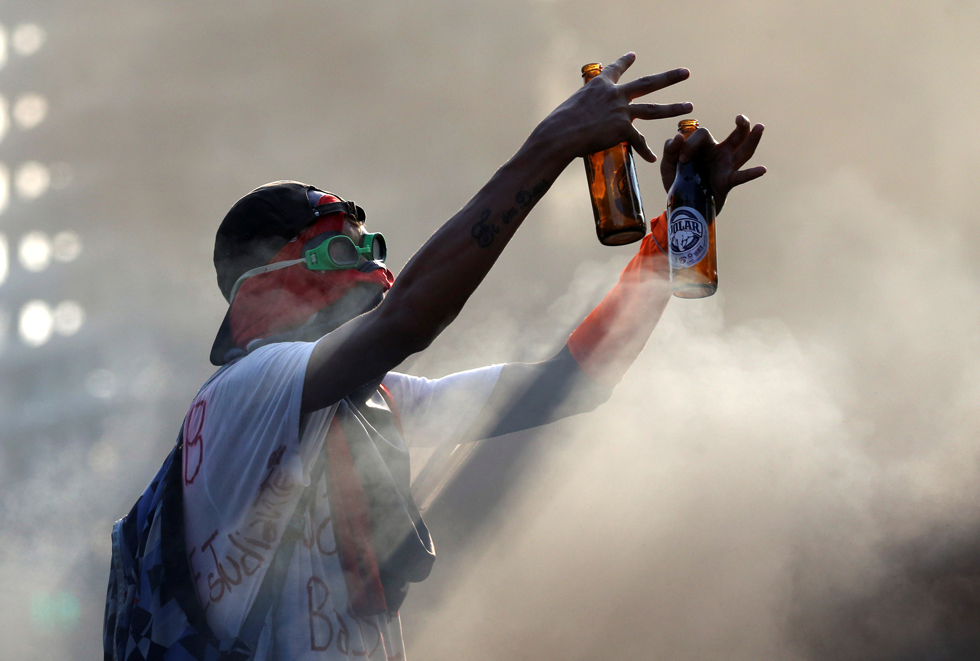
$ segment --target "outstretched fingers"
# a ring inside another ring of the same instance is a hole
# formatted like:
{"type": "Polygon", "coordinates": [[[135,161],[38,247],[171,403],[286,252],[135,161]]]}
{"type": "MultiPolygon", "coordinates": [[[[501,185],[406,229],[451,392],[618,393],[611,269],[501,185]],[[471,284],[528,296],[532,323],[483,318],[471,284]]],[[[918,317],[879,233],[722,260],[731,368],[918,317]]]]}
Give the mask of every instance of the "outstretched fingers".
{"type": "Polygon", "coordinates": [[[636,58],[635,53],[629,52],[624,55],[611,64],[604,66],[599,75],[608,78],[612,83],[617,83],[622,75],[632,64],[636,58]]]}
{"type": "Polygon", "coordinates": [[[672,104],[630,104],[629,109],[631,119],[642,119],[646,120],[659,119],[678,116],[692,112],[694,106],[690,103],[674,103],[672,104]]]}
{"type": "Polygon", "coordinates": [[[736,168],[739,168],[752,158],[761,140],[764,129],[764,125],[758,124],[748,132],[748,136],[736,150],[733,156],[733,161],[736,168]]]}
{"type": "Polygon", "coordinates": [[[757,166],[746,170],[742,170],[732,173],[730,181],[732,189],[733,188],[763,176],[767,171],[766,166],[757,166]]]}
{"type": "Polygon", "coordinates": [[[680,68],[656,74],[645,76],[621,85],[619,89],[631,100],[680,82],[687,79],[690,75],[689,69],[684,68],[680,68]]]}
{"type": "MultiPolygon", "coordinates": [[[[644,77],[616,87],[619,104],[667,87],[688,78],[691,73],[685,67],[644,77]]],[[[656,104],[634,104],[626,103],[629,120],[642,119],[647,120],[669,118],[689,113],[694,109],[691,103],[656,104]]],[[[647,145],[645,137],[630,123],[626,129],[625,139],[641,157],[650,162],[655,162],[657,158],[647,145]]],[[[634,63],[636,56],[631,52],[621,57],[613,63],[604,67],[599,75],[606,78],[609,82],[617,84],[623,73],[634,63]]]]}
{"type": "Polygon", "coordinates": [[[651,163],[655,162],[657,159],[656,155],[650,150],[643,135],[634,127],[630,125],[627,131],[627,140],[636,152],[645,160],[651,163]]]}
{"type": "Polygon", "coordinates": [[[722,144],[730,148],[733,152],[745,141],[749,134],[750,130],[750,122],[746,116],[741,114],[737,116],[735,121],[736,125],[735,129],[726,137],[722,144]]]}

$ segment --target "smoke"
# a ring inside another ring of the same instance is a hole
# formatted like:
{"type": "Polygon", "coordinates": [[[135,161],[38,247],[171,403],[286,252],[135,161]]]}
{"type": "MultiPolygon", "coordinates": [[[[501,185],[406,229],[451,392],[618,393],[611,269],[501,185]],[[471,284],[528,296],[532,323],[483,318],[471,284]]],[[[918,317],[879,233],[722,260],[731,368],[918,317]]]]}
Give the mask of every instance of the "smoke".
{"type": "MultiPolygon", "coordinates": [[[[858,173],[842,169],[816,184],[790,192],[776,207],[779,220],[795,229],[775,251],[786,259],[764,264],[770,296],[787,302],[786,319],[763,317],[739,324],[725,323],[723,294],[701,301],[672,300],[649,345],[610,401],[594,414],[559,423],[539,437],[516,440],[533,446],[517,488],[509,493],[490,529],[458,546],[468,555],[414,595],[424,606],[412,649],[426,658],[450,658],[464,649],[468,658],[744,658],[857,659],[968,658],[980,648],[976,618],[980,530],[977,504],[976,391],[980,362],[975,328],[980,292],[953,232],[941,237],[878,196],[858,173]],[[834,312],[814,311],[806,302],[830,296],[834,312]],[[939,318],[944,342],[936,346],[939,318]]],[[[569,289],[613,277],[621,264],[613,261],[601,279],[583,269],[569,289]]]]}
{"type": "MultiPolygon", "coordinates": [[[[388,240],[393,271],[509,157],[538,120],[579,85],[580,64],[638,52],[632,76],[687,65],[693,78],[653,101],[693,101],[700,121],[721,137],[740,111],[768,126],[757,157],[771,172],[731,197],[719,222],[721,290],[706,301],[673,300],[648,346],[609,402],[593,413],[494,441],[513,465],[471,484],[470,510],[436,502],[428,516],[441,557],[429,581],[414,587],[403,610],[409,654],[416,658],[904,659],[976,657],[979,525],[976,432],[980,418],[980,274],[976,217],[978,9],[968,2],[915,3],[619,3],[602,8],[580,0],[378,3],[363,8],[303,0],[279,5],[177,3],[166,10],[119,2],[8,3],[0,19],[9,35],[21,23],[38,22],[47,40],[29,59],[10,50],[0,85],[5,100],[36,93],[48,98],[47,118],[29,131],[13,127],[0,145],[1,171],[31,161],[69,164],[73,183],[28,202],[12,191],[0,227],[9,248],[9,275],[0,288],[0,318],[10,320],[0,351],[0,611],[0,657],[87,658],[98,653],[111,521],[125,514],[169,450],[184,409],[209,372],[208,350],[225,308],[210,266],[213,231],[239,195],[263,182],[296,177],[356,200],[388,240]],[[17,309],[35,298],[78,301],[86,313],[81,332],[29,349],[17,340],[17,309]],[[77,232],[85,249],[77,261],[30,274],[15,261],[19,238],[33,230],[77,232]]],[[[495,362],[548,358],[614,281],[632,250],[603,248],[594,240],[582,167],[574,162],[553,186],[455,324],[402,370],[431,377],[495,362]]],[[[649,216],[662,205],[658,168],[641,165],[640,182],[649,216]]],[[[641,126],[655,151],[674,130],[672,121],[641,126]]]]}

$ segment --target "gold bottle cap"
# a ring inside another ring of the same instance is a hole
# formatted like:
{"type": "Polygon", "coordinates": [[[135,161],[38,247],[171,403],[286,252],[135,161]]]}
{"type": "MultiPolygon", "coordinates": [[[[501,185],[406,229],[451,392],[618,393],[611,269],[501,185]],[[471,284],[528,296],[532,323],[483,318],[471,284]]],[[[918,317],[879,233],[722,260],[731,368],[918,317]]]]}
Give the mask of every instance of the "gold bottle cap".
{"type": "Polygon", "coordinates": [[[583,66],[581,70],[583,78],[590,79],[601,73],[602,69],[602,63],[590,63],[583,66]]]}
{"type": "Polygon", "coordinates": [[[694,119],[684,119],[679,121],[678,126],[678,131],[686,137],[692,134],[699,126],[698,120],[694,119]]]}

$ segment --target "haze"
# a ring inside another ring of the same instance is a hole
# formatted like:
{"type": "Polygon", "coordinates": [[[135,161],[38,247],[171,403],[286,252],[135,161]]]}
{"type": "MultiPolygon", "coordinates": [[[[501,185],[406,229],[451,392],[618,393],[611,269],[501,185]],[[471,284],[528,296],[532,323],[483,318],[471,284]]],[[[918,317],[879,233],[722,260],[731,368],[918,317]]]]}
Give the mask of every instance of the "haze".
{"type": "MultiPolygon", "coordinates": [[[[187,404],[209,373],[208,351],[225,309],[211,265],[214,230],[233,201],[258,184],[285,178],[304,180],[359,202],[373,230],[385,232],[395,273],[436,227],[469,199],[548,111],[578,87],[580,65],[636,51],[638,60],[626,78],[686,65],[691,80],[653,96],[654,101],[691,101],[702,124],[724,137],[740,112],[767,126],[755,163],[769,167],[766,177],[733,193],[718,223],[720,294],[702,301],[673,300],[648,346],[610,402],[592,414],[495,442],[427,512],[440,557],[430,581],[414,587],[402,611],[409,653],[414,659],[975,659],[980,643],[980,523],[977,424],[980,417],[980,231],[978,220],[980,8],[973,2],[782,2],[590,3],[573,0],[492,2],[240,3],[15,2],[0,9],[6,56],[0,79],[7,123],[0,156],[11,182],[0,224],[9,264],[0,294],[0,658],[91,658],[99,655],[111,522],[125,514],[169,451],[187,404]],[[22,339],[21,310],[33,300],[42,320],[22,339]],[[63,252],[66,231],[77,237],[81,253],[63,252]],[[44,233],[27,253],[18,252],[30,232],[44,233]],[[509,467],[495,475],[474,466],[509,467]]],[[[535,211],[456,323],[404,371],[431,377],[494,362],[547,359],[609,287],[636,247],[605,248],[595,238],[582,167],[574,162],[535,211]]],[[[640,164],[640,184],[648,215],[659,214],[665,200],[656,165],[640,164]]],[[[677,125],[670,120],[639,126],[657,153],[677,125]]]]}

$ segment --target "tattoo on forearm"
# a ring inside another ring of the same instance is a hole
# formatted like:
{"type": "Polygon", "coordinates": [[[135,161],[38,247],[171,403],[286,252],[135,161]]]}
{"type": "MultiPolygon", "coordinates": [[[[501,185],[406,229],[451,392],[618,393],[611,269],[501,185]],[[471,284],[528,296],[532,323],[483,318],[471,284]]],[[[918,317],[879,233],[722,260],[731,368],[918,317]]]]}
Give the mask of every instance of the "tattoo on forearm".
{"type": "Polygon", "coordinates": [[[480,219],[472,228],[471,233],[476,240],[478,247],[485,248],[489,246],[493,241],[494,235],[500,231],[499,226],[487,223],[491,215],[491,209],[485,209],[482,213],[480,219]]]}
{"type": "MultiPolygon", "coordinates": [[[[549,180],[542,180],[529,190],[525,189],[520,190],[515,196],[515,205],[503,212],[500,217],[500,221],[505,225],[509,224],[521,211],[531,206],[547,192],[551,184],[549,180]]],[[[481,214],[479,219],[472,228],[471,233],[480,248],[485,248],[491,245],[495,237],[501,230],[501,226],[491,221],[492,209],[485,209],[481,214]]]]}

